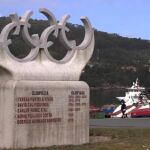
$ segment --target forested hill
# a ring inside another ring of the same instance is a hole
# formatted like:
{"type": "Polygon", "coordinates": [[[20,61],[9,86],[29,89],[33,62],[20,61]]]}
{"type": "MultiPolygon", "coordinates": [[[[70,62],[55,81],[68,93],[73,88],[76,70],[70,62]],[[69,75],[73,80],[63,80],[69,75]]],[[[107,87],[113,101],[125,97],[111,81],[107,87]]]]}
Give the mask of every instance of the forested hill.
{"type": "Polygon", "coordinates": [[[86,66],[86,72],[83,76],[90,84],[92,86],[103,86],[107,87],[120,86],[127,86],[131,85],[134,80],[138,77],[143,85],[149,87],[150,87],[150,71],[149,73],[150,67],[150,41],[134,38],[130,38],[122,37],[116,34],[110,34],[98,31],[95,30],[95,37],[96,41],[95,46],[95,50],[93,56],[91,65],[86,66]],[[91,79],[93,79],[92,82],[91,81],[90,83],[91,79]]]}
{"type": "MultiPolygon", "coordinates": [[[[128,86],[138,77],[144,86],[150,87],[150,71],[149,73],[150,67],[150,41],[137,38],[132,38],[122,37],[116,34],[110,34],[106,32],[102,32],[95,29],[95,48],[94,53],[89,63],[84,70],[83,75],[82,73],[81,80],[87,81],[91,87],[105,87],[128,86]]],[[[19,57],[23,57],[29,52],[30,46],[26,45],[22,38],[17,36],[12,36],[14,44],[10,45],[13,54],[19,57]]],[[[76,39],[77,43],[81,42],[84,36],[84,30],[83,26],[78,25],[74,25],[69,23],[68,26],[70,28],[70,32],[67,35],[69,39],[76,39]]],[[[48,21],[38,20],[29,20],[32,26],[30,29],[30,33],[33,34],[37,33],[41,34],[41,33],[48,25],[48,21]]],[[[50,52],[56,59],[61,59],[65,55],[66,51],[59,42],[55,39],[55,44],[51,47],[50,52]]],[[[10,19],[6,17],[0,17],[0,32],[4,26],[10,22],[10,19]]]]}

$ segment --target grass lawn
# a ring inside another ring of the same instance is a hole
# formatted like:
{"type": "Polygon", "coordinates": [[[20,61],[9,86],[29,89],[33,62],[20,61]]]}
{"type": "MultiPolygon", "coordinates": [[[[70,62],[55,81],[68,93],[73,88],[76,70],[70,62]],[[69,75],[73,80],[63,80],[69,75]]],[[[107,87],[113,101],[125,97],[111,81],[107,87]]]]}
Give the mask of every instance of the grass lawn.
{"type": "MultiPolygon", "coordinates": [[[[137,128],[129,129],[125,128],[121,129],[101,128],[103,129],[90,129],[90,143],[88,144],[77,146],[55,146],[46,148],[42,148],[42,150],[150,150],[150,129],[135,129],[137,128]]],[[[26,149],[29,150],[41,150],[41,148],[29,148],[31,149],[26,149]]]]}
{"type": "Polygon", "coordinates": [[[104,142],[95,143],[93,144],[94,145],[90,144],[92,150],[150,150],[150,129],[137,129],[133,128],[127,129],[128,128],[118,129],[112,129],[108,128],[110,129],[92,129],[90,132],[91,136],[103,136],[110,137],[111,140],[104,142]]]}

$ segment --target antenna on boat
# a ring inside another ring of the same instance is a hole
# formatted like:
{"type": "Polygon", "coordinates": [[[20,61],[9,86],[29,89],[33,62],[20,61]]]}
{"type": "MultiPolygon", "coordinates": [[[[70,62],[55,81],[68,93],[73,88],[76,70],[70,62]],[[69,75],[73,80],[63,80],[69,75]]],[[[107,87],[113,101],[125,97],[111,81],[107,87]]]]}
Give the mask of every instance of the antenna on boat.
{"type": "Polygon", "coordinates": [[[137,77],[136,80],[136,85],[139,85],[139,81],[137,77]]]}

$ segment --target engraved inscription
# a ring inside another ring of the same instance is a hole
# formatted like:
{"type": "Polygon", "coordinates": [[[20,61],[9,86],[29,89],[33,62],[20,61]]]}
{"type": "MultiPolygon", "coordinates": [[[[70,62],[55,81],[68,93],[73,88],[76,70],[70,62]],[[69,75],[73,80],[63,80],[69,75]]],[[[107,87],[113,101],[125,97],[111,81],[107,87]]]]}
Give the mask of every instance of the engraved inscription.
{"type": "MultiPolygon", "coordinates": [[[[48,90],[43,90],[45,91],[39,90],[33,90],[29,96],[18,96],[16,99],[16,113],[15,115],[16,119],[16,123],[20,125],[23,124],[45,123],[53,123],[62,122],[63,118],[59,116],[54,112],[56,109],[53,109],[57,106],[57,109],[62,109],[61,108],[63,107],[58,105],[57,104],[57,99],[54,99],[53,93],[51,96],[48,90]]],[[[86,108],[88,103],[87,98],[86,92],[81,90],[73,90],[69,92],[67,97],[66,97],[68,100],[64,102],[68,104],[66,105],[69,107],[64,107],[65,110],[62,110],[67,112],[67,118],[66,118],[69,123],[74,122],[76,114],[80,115],[86,108]]]]}
{"type": "Polygon", "coordinates": [[[79,91],[81,90],[77,91],[79,90],[73,90],[75,91],[71,91],[68,97],[68,122],[74,122],[74,119],[75,113],[81,112],[83,108],[84,109],[86,108],[84,108],[87,104],[87,94],[86,96],[85,91],[79,91]]]}
{"type": "Polygon", "coordinates": [[[17,97],[16,100],[16,123],[19,124],[27,124],[40,123],[44,123],[61,122],[61,118],[59,117],[53,117],[53,115],[51,111],[50,112],[49,107],[53,102],[53,97],[49,95],[48,91],[32,91],[32,96],[26,97],[17,97]],[[36,97],[33,97],[34,96],[36,97]]]}

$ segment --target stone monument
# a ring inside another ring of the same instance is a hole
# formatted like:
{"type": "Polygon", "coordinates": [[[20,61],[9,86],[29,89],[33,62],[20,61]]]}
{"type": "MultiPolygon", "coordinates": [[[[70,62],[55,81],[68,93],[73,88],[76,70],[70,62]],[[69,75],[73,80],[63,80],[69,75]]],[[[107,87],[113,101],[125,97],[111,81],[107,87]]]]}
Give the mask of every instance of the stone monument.
{"type": "Polygon", "coordinates": [[[0,148],[18,148],[41,147],[45,147],[55,145],[77,145],[87,143],[89,142],[89,86],[84,82],[78,81],[82,71],[93,53],[94,45],[94,34],[90,23],[87,17],[82,17],[81,19],[85,28],[85,36],[81,44],[77,45],[75,41],[69,41],[65,33],[70,30],[66,27],[66,23],[69,18],[68,14],[62,17],[61,21],[57,22],[56,17],[48,10],[43,8],[39,11],[48,18],[50,25],[44,30],[40,36],[38,34],[30,35],[28,31],[30,27],[29,20],[32,14],[32,11],[28,11],[20,18],[15,14],[10,15],[12,22],[6,25],[3,29],[0,35],[0,148]],[[10,33],[17,35],[21,34],[24,40],[32,47],[30,53],[25,57],[21,59],[12,54],[9,47],[12,43],[12,40],[8,38],[10,33]],[[62,60],[57,60],[52,57],[48,51],[48,49],[53,43],[52,41],[48,41],[48,36],[54,36],[55,38],[59,38],[62,43],[68,50],[66,55],[62,60]]]}

